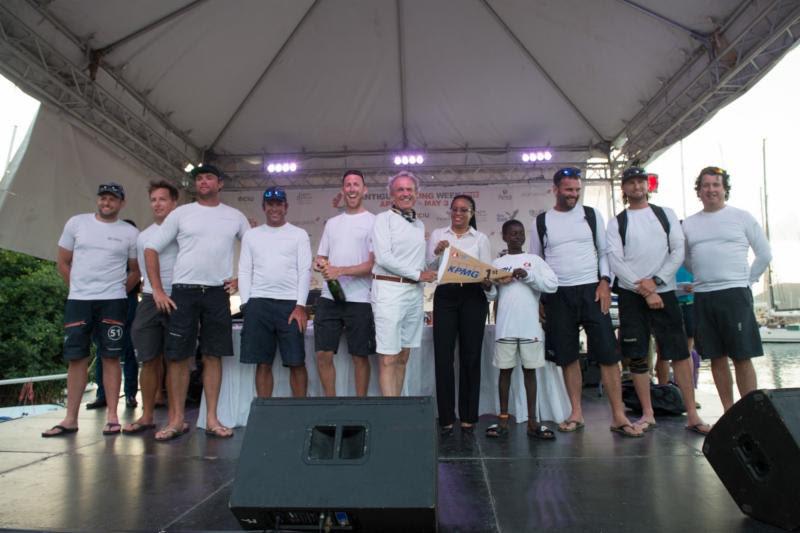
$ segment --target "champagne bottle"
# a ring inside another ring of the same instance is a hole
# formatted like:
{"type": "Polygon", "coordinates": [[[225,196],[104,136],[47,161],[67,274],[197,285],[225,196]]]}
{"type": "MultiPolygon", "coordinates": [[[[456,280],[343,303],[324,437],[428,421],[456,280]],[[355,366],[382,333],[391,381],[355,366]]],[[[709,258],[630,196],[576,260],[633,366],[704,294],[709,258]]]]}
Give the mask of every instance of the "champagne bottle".
{"type": "MultiPolygon", "coordinates": [[[[337,303],[341,303],[346,302],[346,297],[343,288],[338,280],[326,280],[327,285],[330,292],[333,298],[337,303]]],[[[327,266],[327,260],[323,266],[327,266]]]]}

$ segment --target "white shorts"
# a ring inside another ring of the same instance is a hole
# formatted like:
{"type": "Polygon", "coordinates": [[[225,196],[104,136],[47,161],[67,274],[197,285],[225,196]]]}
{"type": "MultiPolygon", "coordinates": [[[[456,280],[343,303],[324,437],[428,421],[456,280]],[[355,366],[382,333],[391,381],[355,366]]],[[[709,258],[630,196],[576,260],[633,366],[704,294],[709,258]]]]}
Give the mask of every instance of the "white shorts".
{"type": "Polygon", "coordinates": [[[415,348],[421,345],[422,330],[424,318],[423,309],[423,292],[421,284],[408,284],[390,281],[372,280],[372,305],[375,324],[377,354],[392,355],[399,353],[402,348],[415,348]]]}
{"type": "Polygon", "coordinates": [[[542,368],[545,364],[545,356],[544,343],[530,339],[506,338],[496,340],[493,364],[496,368],[503,369],[515,368],[518,360],[521,360],[523,368],[528,369],[542,368]]]}

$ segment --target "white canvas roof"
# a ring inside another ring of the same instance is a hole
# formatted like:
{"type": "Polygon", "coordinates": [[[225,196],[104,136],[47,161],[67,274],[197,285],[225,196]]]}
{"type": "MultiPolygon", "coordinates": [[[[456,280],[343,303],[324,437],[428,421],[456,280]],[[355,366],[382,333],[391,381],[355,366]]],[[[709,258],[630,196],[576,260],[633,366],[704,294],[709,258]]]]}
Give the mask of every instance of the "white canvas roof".
{"type": "Polygon", "coordinates": [[[15,0],[0,5],[0,22],[15,41],[5,39],[0,48],[0,69],[35,96],[62,109],[144,163],[152,173],[179,179],[183,165],[203,159],[216,161],[242,185],[263,186],[265,161],[277,157],[299,159],[308,179],[349,165],[378,169],[392,166],[388,155],[403,148],[425,151],[430,168],[518,165],[520,149],[550,146],[561,163],[614,154],[644,159],[695,129],[720,107],[743,92],[796,42],[800,3],[787,0],[767,3],[736,0],[351,0],[196,0],[58,0],[26,2],[15,0]]]}

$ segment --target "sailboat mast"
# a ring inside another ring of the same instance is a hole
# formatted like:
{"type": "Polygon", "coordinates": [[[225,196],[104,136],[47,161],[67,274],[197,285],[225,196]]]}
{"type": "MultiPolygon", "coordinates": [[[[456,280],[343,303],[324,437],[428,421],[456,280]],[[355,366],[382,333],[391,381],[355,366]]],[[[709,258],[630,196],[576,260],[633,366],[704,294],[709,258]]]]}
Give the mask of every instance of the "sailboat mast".
{"type": "MultiPolygon", "coordinates": [[[[766,138],[762,138],[762,170],[764,217],[764,228],[767,239],[771,244],[769,222],[768,199],[766,160],[766,138]]],[[[766,278],[768,293],[768,311],[775,309],[775,302],[773,280],[771,261],[767,268],[767,280],[766,278]]]]}

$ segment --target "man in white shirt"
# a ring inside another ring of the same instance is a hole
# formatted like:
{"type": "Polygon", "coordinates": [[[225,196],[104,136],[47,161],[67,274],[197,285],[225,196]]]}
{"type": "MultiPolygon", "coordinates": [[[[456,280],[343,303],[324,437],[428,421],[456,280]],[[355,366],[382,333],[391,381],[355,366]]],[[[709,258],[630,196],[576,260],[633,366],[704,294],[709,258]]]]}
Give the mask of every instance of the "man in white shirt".
{"type": "Polygon", "coordinates": [[[333,362],[343,329],[347,337],[348,349],[353,360],[356,392],[357,396],[366,396],[369,384],[370,370],[369,356],[375,352],[375,325],[370,301],[371,293],[371,273],[374,262],[374,255],[372,251],[372,230],[376,216],[363,207],[363,198],[367,191],[363,174],[357,170],[346,170],[342,182],[342,193],[345,204],[345,212],[328,220],[325,225],[315,262],[315,269],[321,272],[326,282],[335,282],[339,284],[345,300],[339,302],[325,283],[321,296],[317,303],[314,324],[315,346],[318,370],[323,391],[326,396],[336,396],[336,372],[333,362]]]}
{"type": "Polygon", "coordinates": [[[634,427],[626,417],[621,395],[621,374],[609,309],[611,301],[605,226],[601,215],[596,210],[580,205],[581,183],[580,169],[569,167],[557,170],[553,178],[556,203],[554,207],[536,218],[530,252],[543,258],[557,275],[559,286],[555,294],[543,295],[547,358],[562,367],[566,387],[572,407],[571,415],[558,426],[560,432],[574,432],[584,427],[581,402],[582,388],[582,377],[579,360],[579,325],[583,327],[588,340],[588,356],[600,365],[602,382],[611,407],[612,417],[611,431],[625,437],[642,437],[641,429],[634,427]]]}
{"type": "Polygon", "coordinates": [[[630,359],[629,367],[636,392],[642,407],[642,418],[634,424],[647,431],[656,426],[650,391],[651,380],[648,356],[651,333],[655,336],[661,359],[672,362],[676,382],[681,392],[687,412],[687,429],[703,435],[710,431],[710,426],[703,423],[697,411],[694,399],[693,370],[681,310],[675,292],[676,286],[675,275],[684,258],[684,239],[679,220],[671,209],[650,204],[648,200],[648,176],[646,171],[638,166],[624,170],[621,186],[624,200],[629,207],[609,221],[607,233],[610,266],[616,277],[620,326],[620,342],[623,356],[630,359]]]}
{"type": "MultiPolygon", "coordinates": [[[[132,340],[137,360],[141,363],[140,381],[143,411],[141,417],[134,422],[125,426],[122,431],[127,434],[140,433],[154,428],[154,411],[157,397],[162,385],[163,378],[164,352],[170,316],[156,307],[152,293],[152,287],[146,269],[143,274],[142,294],[131,329],[132,340]]],[[[144,253],[145,245],[158,230],[165,219],[177,206],[179,194],[177,188],[170,182],[164,180],[150,183],[148,191],[154,222],[139,234],[137,241],[137,259],[140,264],[145,265],[144,253]]],[[[172,241],[159,256],[160,275],[163,289],[167,295],[171,294],[171,284],[173,270],[178,251],[177,241],[172,241]]]]}
{"type": "Polygon", "coordinates": [[[388,190],[393,203],[391,209],[376,216],[372,237],[375,260],[373,268],[372,303],[376,333],[376,351],[380,357],[379,376],[381,391],[384,396],[400,396],[403,387],[406,367],[411,348],[420,347],[423,324],[423,292],[421,282],[431,282],[436,280],[437,272],[426,270],[425,259],[426,248],[424,224],[416,218],[414,208],[419,188],[419,181],[415,175],[405,170],[389,178],[388,190]]]}
{"type": "Polygon", "coordinates": [[[310,282],[311,257],[310,240],[306,231],[286,222],[288,203],[285,191],[278,187],[270,187],[263,194],[262,205],[267,223],[247,232],[242,242],[239,265],[239,287],[244,318],[241,340],[241,363],[256,364],[256,387],[258,398],[270,398],[273,391],[272,365],[279,346],[283,365],[290,368],[290,383],[293,397],[306,397],[308,379],[305,364],[304,334],[307,321],[306,306],[310,282]]]}
{"type": "Polygon", "coordinates": [[[81,398],[86,387],[91,341],[97,339],[97,357],[104,357],[103,381],[107,396],[107,423],[103,430],[103,435],[113,435],[121,432],[117,411],[121,379],[120,359],[124,346],[124,330],[127,311],[127,294],[139,281],[140,273],[136,258],[136,240],[139,230],[117,218],[125,202],[125,193],[121,184],[109,183],[98,186],[97,212],[73,216],[66,224],[58,243],[57,267],[69,290],[64,313],[65,333],[63,355],[68,364],[67,391],[67,414],[63,420],[41,435],[46,438],[72,434],[78,431],[78,414],[81,398]]]}
{"type": "Polygon", "coordinates": [[[750,286],[757,281],[766,269],[772,257],[770,246],[760,225],[749,213],[726,204],[731,189],[729,173],[717,167],[705,167],[695,181],[695,190],[703,205],[703,210],[684,220],[683,228],[686,239],[686,266],[694,275],[695,344],[702,357],[711,359],[712,374],[724,409],[729,409],[733,404],[733,384],[728,358],[733,361],[738,389],[742,397],[757,388],[757,380],[751,358],[764,354],[758,327],[753,310],[753,300],[750,286]],[[748,253],[751,247],[755,255],[753,263],[748,265],[748,253]]]}
{"type": "Polygon", "coordinates": [[[153,236],[145,245],[145,262],[156,308],[171,315],[165,349],[169,411],[169,423],[156,434],[156,439],[162,441],[182,436],[189,428],[184,419],[184,407],[189,383],[190,365],[196,354],[199,328],[199,348],[203,364],[203,385],[207,407],[206,435],[229,439],[233,434],[232,430],[222,425],[216,415],[221,381],[221,357],[233,356],[232,329],[229,295],[237,290],[237,282],[233,275],[234,244],[237,239],[241,240],[250,224],[240,211],[221,203],[219,196],[223,183],[222,172],[210,165],[202,165],[192,170],[197,198],[196,202],[180,206],[170,213],[153,236]],[[161,279],[160,257],[177,240],[178,249],[173,274],[171,295],[167,295],[161,279]]]}

